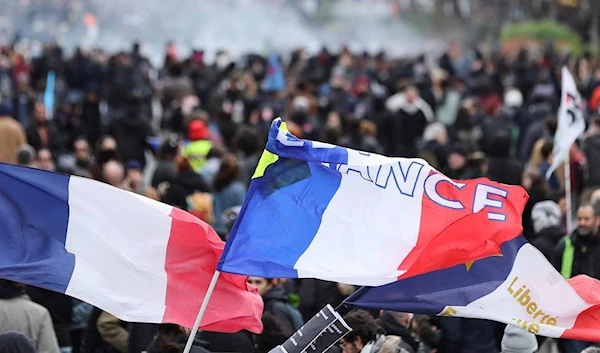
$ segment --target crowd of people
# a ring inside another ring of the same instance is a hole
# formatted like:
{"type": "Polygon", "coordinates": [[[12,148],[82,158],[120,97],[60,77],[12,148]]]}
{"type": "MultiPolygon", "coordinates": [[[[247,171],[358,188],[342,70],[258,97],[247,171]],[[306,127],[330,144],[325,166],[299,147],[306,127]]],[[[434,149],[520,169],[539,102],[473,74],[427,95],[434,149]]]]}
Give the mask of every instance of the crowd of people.
{"type": "MultiPolygon", "coordinates": [[[[548,50],[536,55],[524,49],[517,54],[484,52],[452,42],[443,56],[432,60],[424,55],[394,59],[385,54],[354,53],[346,48],[334,53],[324,48],[313,56],[301,50],[270,56],[252,53],[235,60],[225,51],[218,52],[214,62],[207,62],[201,49],[181,58],[175,45],[168,44],[163,67],[154,68],[135,43],[131,50],[109,55],[100,50],[78,51],[68,58],[58,45],[47,44],[40,55],[33,56],[24,49],[7,46],[0,49],[0,161],[95,179],[182,208],[211,224],[222,238],[226,239],[240,208],[261,153],[271,121],[280,115],[295,136],[396,157],[422,158],[453,179],[487,177],[497,182],[524,186],[530,196],[523,215],[524,235],[568,278],[582,273],[600,279],[600,64],[591,54],[575,57],[548,50]],[[570,67],[583,97],[588,131],[570,151],[571,186],[575,213],[567,215],[564,168],[559,168],[547,182],[544,175],[553,161],[553,138],[557,128],[556,112],[560,102],[560,66],[570,67]],[[573,217],[576,228],[570,232],[566,229],[566,217],[573,217]]],[[[0,333],[0,352],[79,353],[180,353],[189,330],[178,326],[123,322],[110,314],[67,296],[5,280],[0,280],[0,333]]],[[[345,319],[354,330],[330,350],[347,353],[428,352],[452,353],[535,352],[544,339],[491,321],[385,312],[349,311],[345,319]]],[[[265,302],[264,334],[200,332],[193,347],[197,351],[228,352],[267,352],[283,341],[327,304],[338,306],[356,287],[313,279],[292,280],[250,277],[249,282],[257,287],[265,302]]],[[[559,347],[563,353],[579,353],[591,343],[560,340],[559,347]]]]}

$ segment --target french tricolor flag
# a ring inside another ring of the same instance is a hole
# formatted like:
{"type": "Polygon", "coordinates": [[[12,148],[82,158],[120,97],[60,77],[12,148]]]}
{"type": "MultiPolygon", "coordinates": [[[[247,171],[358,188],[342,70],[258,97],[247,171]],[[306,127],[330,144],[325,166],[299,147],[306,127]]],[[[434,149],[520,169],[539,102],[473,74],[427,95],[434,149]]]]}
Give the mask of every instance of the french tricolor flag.
{"type": "Polygon", "coordinates": [[[357,285],[376,286],[497,254],[502,244],[518,236],[522,231],[521,213],[529,196],[522,187],[505,185],[483,178],[471,180],[453,180],[440,173],[422,159],[393,158],[320,142],[300,139],[290,133],[280,118],[272,123],[265,150],[260,160],[241,211],[231,232],[218,269],[223,272],[271,278],[313,278],[357,285]]]}
{"type": "MultiPolygon", "coordinates": [[[[63,293],[89,303],[130,322],[176,323],[190,328],[193,324],[225,245],[210,226],[186,212],[161,203],[93,180],[0,163],[0,278],[11,280],[63,293]]],[[[262,299],[253,287],[246,284],[246,277],[222,273],[200,327],[207,331],[234,332],[245,329],[258,333],[262,331],[261,317],[263,306],[262,299]]]]}

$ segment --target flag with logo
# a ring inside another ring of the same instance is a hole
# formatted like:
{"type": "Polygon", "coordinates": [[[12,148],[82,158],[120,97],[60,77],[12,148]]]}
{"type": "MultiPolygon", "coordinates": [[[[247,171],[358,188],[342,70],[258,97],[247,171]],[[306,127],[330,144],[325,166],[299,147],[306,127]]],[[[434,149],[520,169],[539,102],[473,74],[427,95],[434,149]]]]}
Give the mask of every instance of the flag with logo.
{"type": "Polygon", "coordinates": [[[567,67],[562,67],[562,86],[561,103],[558,114],[558,121],[557,130],[554,139],[554,159],[552,164],[545,176],[547,181],[558,166],[568,159],[571,146],[585,130],[585,122],[582,111],[582,101],[574,80],[567,67]]]}

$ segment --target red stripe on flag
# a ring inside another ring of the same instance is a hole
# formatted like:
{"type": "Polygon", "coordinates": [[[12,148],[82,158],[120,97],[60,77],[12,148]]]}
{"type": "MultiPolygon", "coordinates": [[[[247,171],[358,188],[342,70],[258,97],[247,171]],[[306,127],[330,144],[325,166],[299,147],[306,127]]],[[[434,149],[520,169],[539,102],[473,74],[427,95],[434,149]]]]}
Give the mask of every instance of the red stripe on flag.
{"type": "Polygon", "coordinates": [[[570,285],[583,300],[592,306],[578,315],[574,326],[570,329],[565,330],[561,338],[580,340],[595,342],[600,342],[600,281],[585,275],[580,275],[567,280],[570,285]]]}
{"type": "Polygon", "coordinates": [[[399,278],[405,278],[436,270],[447,268],[469,261],[473,261],[499,254],[501,245],[505,242],[515,238],[522,233],[522,213],[528,198],[526,191],[520,186],[511,186],[493,182],[485,178],[456,181],[467,185],[460,189],[449,182],[439,182],[434,190],[445,200],[459,201],[465,208],[461,210],[452,209],[436,203],[424,193],[422,203],[419,238],[415,247],[402,262],[398,270],[408,271],[399,278]],[[472,212],[476,193],[481,193],[483,189],[478,189],[478,185],[484,185],[503,190],[508,192],[506,199],[494,194],[487,194],[488,199],[502,201],[504,205],[500,208],[486,208],[476,213],[472,212]],[[488,211],[505,214],[507,218],[503,221],[488,219],[488,211]]]}
{"type": "MultiPolygon", "coordinates": [[[[224,243],[210,226],[185,211],[174,208],[170,215],[173,220],[167,250],[165,268],[167,275],[166,308],[163,320],[166,323],[175,323],[188,327],[192,327],[208,288],[224,248],[224,243]]],[[[263,301],[256,289],[246,283],[247,277],[225,273],[221,273],[218,281],[200,326],[204,330],[220,332],[235,332],[245,329],[257,333],[263,332],[261,319],[263,308],[263,301]]]]}

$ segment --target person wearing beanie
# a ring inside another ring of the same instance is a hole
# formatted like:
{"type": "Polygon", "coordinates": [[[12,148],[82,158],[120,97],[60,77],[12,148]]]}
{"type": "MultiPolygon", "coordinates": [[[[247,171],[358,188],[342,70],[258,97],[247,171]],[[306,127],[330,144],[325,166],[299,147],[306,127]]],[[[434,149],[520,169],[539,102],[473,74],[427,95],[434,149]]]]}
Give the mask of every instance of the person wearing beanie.
{"type": "Polygon", "coordinates": [[[0,352],[5,353],[36,353],[36,350],[32,340],[20,332],[12,331],[0,334],[0,352]]]}
{"type": "Polygon", "coordinates": [[[190,141],[183,149],[182,154],[190,163],[193,169],[196,173],[200,173],[205,165],[207,160],[207,157],[213,146],[213,144],[209,139],[210,135],[210,131],[205,121],[201,120],[193,120],[188,125],[188,138],[190,141]]]}
{"type": "Polygon", "coordinates": [[[27,140],[24,127],[18,121],[12,118],[12,109],[7,103],[0,103],[0,162],[6,163],[17,164],[17,150],[22,144],[27,144],[27,140]]]}
{"type": "Polygon", "coordinates": [[[542,252],[547,259],[551,259],[555,248],[560,240],[566,235],[561,228],[562,216],[560,206],[555,202],[551,200],[544,200],[546,201],[537,202],[533,207],[531,214],[535,236],[532,245],[542,252]]]}
{"type": "Polygon", "coordinates": [[[534,334],[527,332],[515,326],[507,325],[504,332],[504,335],[501,342],[501,353],[535,353],[538,349],[538,345],[536,337],[534,334]]]}

